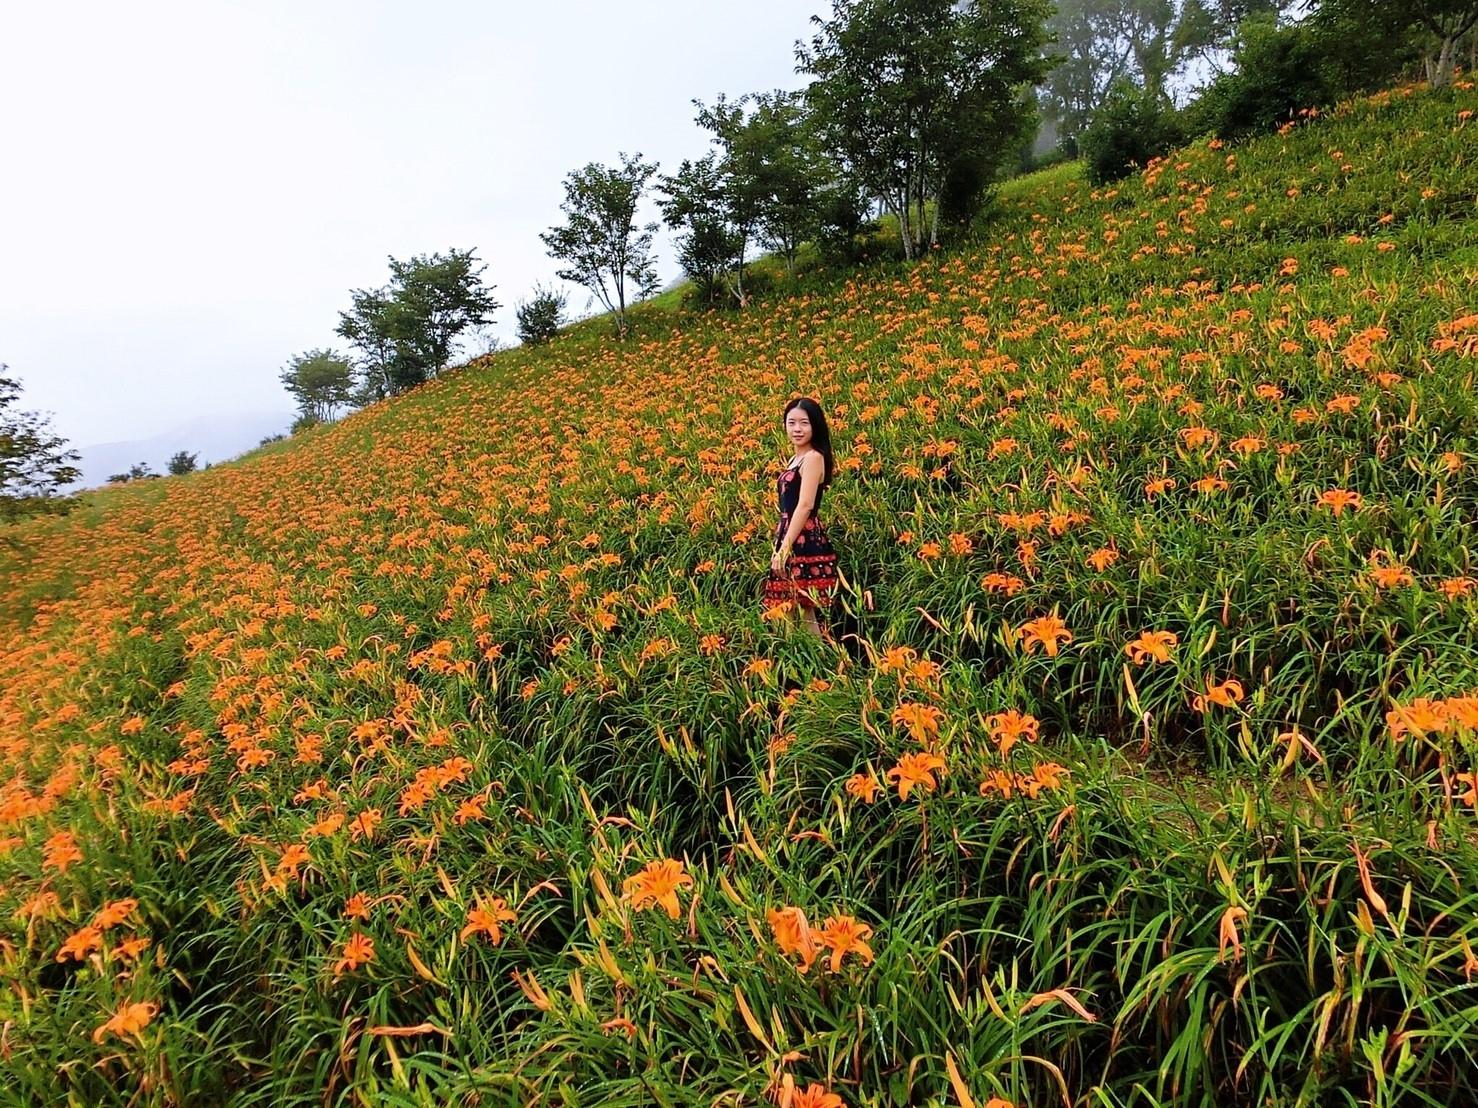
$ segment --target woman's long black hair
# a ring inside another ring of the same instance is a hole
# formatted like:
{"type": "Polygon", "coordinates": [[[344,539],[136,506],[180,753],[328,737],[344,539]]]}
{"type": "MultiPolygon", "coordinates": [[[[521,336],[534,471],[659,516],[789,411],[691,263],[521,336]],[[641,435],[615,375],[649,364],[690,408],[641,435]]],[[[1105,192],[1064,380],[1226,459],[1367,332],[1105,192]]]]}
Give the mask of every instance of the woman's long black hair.
{"type": "Polygon", "coordinates": [[[785,418],[791,410],[798,407],[802,409],[808,417],[812,428],[812,436],[811,447],[822,454],[824,461],[824,474],[819,489],[824,489],[830,486],[834,471],[834,460],[828,425],[823,411],[815,401],[807,396],[794,399],[787,403],[781,415],[782,430],[785,418]]]}

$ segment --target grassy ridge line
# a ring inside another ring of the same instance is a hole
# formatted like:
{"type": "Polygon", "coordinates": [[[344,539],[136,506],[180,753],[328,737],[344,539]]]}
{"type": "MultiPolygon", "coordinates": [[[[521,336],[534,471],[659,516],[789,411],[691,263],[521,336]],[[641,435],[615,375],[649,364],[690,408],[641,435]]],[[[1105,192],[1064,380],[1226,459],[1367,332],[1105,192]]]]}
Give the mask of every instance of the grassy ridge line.
{"type": "Polygon", "coordinates": [[[980,1100],[1098,1097],[1101,1103],[1309,1102],[1375,1089],[1390,1102],[1461,1094],[1473,1011],[1472,812],[1454,775],[1471,767],[1474,171],[1462,113],[1474,97],[1394,93],[1236,152],[1196,147],[1116,191],[1047,176],[980,250],[837,283],[742,317],[655,324],[625,350],[575,336],[471,370],[318,432],[289,451],[175,483],[85,526],[52,526],[20,588],[39,592],[70,572],[77,583],[4,647],[6,906],[20,1079],[39,1095],[78,1056],[94,1052],[118,1083],[67,1068],[71,1089],[100,1101],[146,1096],[284,1102],[350,1089],[383,1099],[709,1103],[726,1088],[754,1099],[784,1071],[863,1104],[952,1096],[946,1054],[980,1100]],[[753,611],[777,396],[810,390],[835,414],[846,469],[827,509],[844,537],[852,619],[883,664],[871,665],[777,638],[753,611]],[[871,960],[783,967],[768,911],[802,906],[815,921],[850,915],[872,926],[871,960]],[[682,891],[682,919],[618,900],[621,881],[660,857],[685,858],[697,885],[682,891]],[[55,960],[94,913],[133,898],[128,922],[100,935],[107,958],[55,960]],[[90,1035],[120,1004],[162,1003],[138,1039],[90,1035]],[[1055,612],[1073,635],[1055,657],[1028,651],[1021,629],[1055,612]],[[1145,629],[1171,630],[1172,661],[1127,667],[1124,647],[1145,629]],[[1174,755],[1208,783],[1181,802],[1150,786],[1174,755]],[[949,771],[896,796],[903,757],[935,750],[949,771]],[[465,928],[494,895],[517,907],[498,944],[465,928]],[[163,962],[126,967],[118,929],[151,938],[163,962]],[[336,975],[355,932],[374,941],[375,958],[336,975]],[[868,804],[842,787],[857,772],[890,790],[868,804]],[[1340,488],[1361,494],[1359,510],[1320,507],[1340,488]],[[1003,751],[1008,712],[1036,723],[1003,751]],[[773,719],[775,695],[792,680],[807,686],[773,719]],[[355,894],[379,901],[366,920],[346,918],[355,894]],[[365,1028],[437,1026],[403,1040],[365,1028]],[[1160,768],[1131,764],[1143,737],[1160,768]]]}

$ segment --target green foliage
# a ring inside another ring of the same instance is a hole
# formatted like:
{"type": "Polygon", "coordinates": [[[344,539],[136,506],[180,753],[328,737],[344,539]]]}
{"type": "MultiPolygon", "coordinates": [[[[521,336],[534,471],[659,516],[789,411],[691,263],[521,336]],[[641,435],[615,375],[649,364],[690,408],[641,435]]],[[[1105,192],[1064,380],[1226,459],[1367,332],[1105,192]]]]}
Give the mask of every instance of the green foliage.
{"type": "Polygon", "coordinates": [[[179,476],[194,472],[198,466],[198,458],[196,453],[180,450],[171,456],[167,464],[169,474],[179,476]]]}
{"type": "Polygon", "coordinates": [[[532,295],[517,305],[516,312],[518,336],[521,342],[528,345],[534,345],[552,340],[563,324],[567,298],[564,293],[541,285],[536,285],[532,295]]]}
{"type": "Polygon", "coordinates": [[[1216,77],[1186,114],[1193,132],[1211,132],[1224,139],[1235,140],[1274,129],[1299,118],[1300,111],[1327,106],[1341,92],[1330,74],[1329,55],[1313,27],[1306,23],[1278,26],[1273,19],[1248,19],[1239,30],[1232,54],[1235,70],[1216,77]]]}
{"type": "Polygon", "coordinates": [[[567,175],[564,183],[565,199],[560,206],[568,221],[539,235],[553,258],[566,264],[556,273],[560,278],[587,287],[613,317],[618,334],[625,335],[627,327],[628,283],[638,300],[655,292],[658,282],[650,244],[658,224],[652,222],[638,229],[634,220],[642,194],[658,166],[654,163],[642,163],[640,153],[629,157],[621,151],[619,167],[605,167],[593,162],[567,175]]]}
{"type": "Polygon", "coordinates": [[[60,488],[80,478],[80,470],[73,464],[80,456],[65,446],[66,440],[51,431],[48,419],[39,413],[13,410],[21,390],[20,382],[7,374],[7,367],[0,362],[0,524],[9,523],[26,516],[67,511],[70,503],[59,496],[60,488]]]}
{"type": "Polygon", "coordinates": [[[358,352],[359,386],[353,398],[354,403],[361,406],[388,397],[401,389],[419,383],[420,378],[412,367],[404,365],[399,358],[390,318],[390,298],[386,290],[370,290],[358,289],[350,292],[352,305],[349,311],[341,313],[335,332],[348,341],[358,352]]]}
{"type": "Polygon", "coordinates": [[[111,475],[108,479],[109,483],[127,483],[131,481],[158,478],[158,474],[154,473],[149,464],[141,461],[131,465],[129,470],[111,475]]]}
{"type": "Polygon", "coordinates": [[[1470,57],[1478,52],[1478,0],[1314,0],[1315,22],[1331,33],[1328,38],[1331,42],[1346,34],[1365,41],[1378,36],[1385,49],[1365,55],[1376,64],[1365,76],[1366,82],[1378,82],[1392,57],[1400,55],[1405,47],[1413,47],[1421,53],[1427,79],[1434,88],[1450,85],[1465,40],[1470,57]]]}
{"type": "Polygon", "coordinates": [[[1290,0],[1058,0],[1047,27],[1054,38],[1050,50],[1057,63],[1042,84],[1043,115],[1054,122],[1060,137],[1073,148],[1103,108],[1115,86],[1125,81],[1165,98],[1170,80],[1184,75],[1188,65],[1224,45],[1241,21],[1254,13],[1276,13],[1294,5],[1290,0]]]}
{"type": "MultiPolygon", "coordinates": [[[[360,352],[361,385],[352,402],[368,403],[409,389],[440,373],[449,364],[459,338],[466,330],[490,323],[498,306],[490,286],[484,287],[474,248],[463,251],[453,248],[447,253],[415,256],[405,262],[389,257],[391,280],[383,289],[351,291],[352,308],[341,314],[337,332],[360,352]]],[[[324,406],[317,404],[312,410],[316,418],[326,418],[324,406]]]]}
{"type": "Polygon", "coordinates": [[[331,420],[338,409],[351,403],[354,396],[354,370],[349,361],[331,349],[314,349],[293,357],[280,376],[280,380],[297,403],[301,414],[316,422],[331,420]]]}
{"type": "Polygon", "coordinates": [[[1041,0],[1012,0],[960,7],[949,0],[833,0],[832,18],[812,17],[818,29],[809,46],[797,43],[798,68],[814,78],[806,93],[825,143],[861,185],[881,198],[898,220],[904,257],[913,258],[925,241],[924,203],[947,193],[963,215],[1008,157],[1023,127],[1021,85],[1039,80],[1049,66],[1040,54],[1049,7],[1041,0]]]}
{"type": "Polygon", "coordinates": [[[696,162],[685,158],[676,174],[660,178],[658,203],[667,225],[680,231],[677,241],[679,264],[691,283],[696,303],[709,308],[727,299],[730,291],[742,302],[742,272],[746,240],[753,217],[732,177],[721,167],[718,151],[712,151],[696,162]]]}
{"type": "Polygon", "coordinates": [[[730,194],[735,224],[783,259],[788,273],[794,277],[801,243],[824,234],[839,234],[855,222],[846,211],[847,198],[855,198],[859,191],[835,158],[824,150],[815,115],[808,110],[805,93],[779,90],[769,93],[752,93],[730,103],[722,94],[711,109],[699,103],[698,124],[713,134],[721,149],[725,191],[730,194]],[[841,223],[827,222],[833,214],[841,215],[841,223]]]}
{"type": "Polygon", "coordinates": [[[1135,168],[1146,166],[1152,158],[1164,155],[1182,138],[1181,125],[1174,107],[1164,97],[1123,83],[1113,90],[1099,114],[1079,142],[1089,180],[1097,185],[1124,177],[1135,168]]]}

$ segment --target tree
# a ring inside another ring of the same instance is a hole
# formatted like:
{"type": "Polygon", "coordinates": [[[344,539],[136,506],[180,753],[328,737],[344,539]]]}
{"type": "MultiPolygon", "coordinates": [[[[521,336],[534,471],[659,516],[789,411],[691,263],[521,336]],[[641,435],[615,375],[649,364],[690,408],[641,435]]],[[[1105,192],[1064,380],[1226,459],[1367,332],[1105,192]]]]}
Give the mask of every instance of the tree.
{"type": "Polygon", "coordinates": [[[168,470],[171,475],[180,476],[195,471],[197,467],[197,454],[181,450],[174,454],[168,462],[168,470]]]}
{"type": "MultiPolygon", "coordinates": [[[[1327,25],[1343,24],[1348,27],[1377,27],[1398,35],[1413,34],[1423,37],[1424,61],[1428,82],[1435,88],[1448,86],[1453,79],[1459,43],[1478,27],[1478,0],[1314,0],[1317,5],[1316,19],[1327,25]]],[[[1478,51],[1478,40],[1471,43],[1472,50],[1478,51]]]]}
{"type": "Polygon", "coordinates": [[[550,341],[562,326],[567,299],[566,294],[536,284],[532,297],[519,303],[516,310],[519,340],[526,345],[534,345],[550,341]]]}
{"type": "Polygon", "coordinates": [[[539,234],[554,259],[566,263],[556,276],[587,288],[614,315],[617,333],[624,336],[627,330],[627,286],[630,281],[639,300],[655,291],[658,283],[651,248],[652,237],[658,225],[654,222],[637,229],[634,216],[643,192],[658,166],[640,162],[640,153],[629,158],[622,151],[619,169],[592,163],[568,174],[564,183],[566,197],[561,206],[568,223],[539,234]]]}
{"type": "Polygon", "coordinates": [[[341,313],[337,333],[349,341],[360,354],[361,386],[352,399],[366,404],[409,389],[440,373],[450,361],[458,338],[468,328],[492,323],[492,314],[500,305],[480,278],[485,266],[475,267],[475,250],[452,250],[445,255],[416,256],[405,262],[389,257],[391,281],[381,289],[351,291],[352,309],[341,313]]]}
{"type": "Polygon", "coordinates": [[[160,475],[154,473],[148,463],[143,461],[132,464],[128,471],[111,475],[108,479],[108,483],[125,483],[135,480],[156,478],[160,475]]]}
{"type": "Polygon", "coordinates": [[[391,395],[397,391],[396,345],[389,323],[389,297],[386,290],[361,290],[350,292],[352,306],[349,312],[342,312],[335,332],[348,341],[359,353],[357,365],[360,375],[360,384],[352,400],[357,406],[363,406],[391,395]]]}
{"type": "Polygon", "coordinates": [[[66,440],[51,431],[48,418],[34,412],[10,410],[22,391],[20,382],[8,375],[8,367],[0,362],[0,523],[7,523],[29,515],[45,512],[66,512],[71,502],[59,497],[60,488],[75,481],[82,475],[73,462],[80,460],[78,452],[65,448],[66,440]]]}
{"type": "Polygon", "coordinates": [[[1115,9],[1123,6],[1123,0],[1059,0],[1047,26],[1053,37],[1055,68],[1046,76],[1042,91],[1043,113],[1057,125],[1060,141],[1073,149],[1103,105],[1110,89],[1123,80],[1133,78],[1134,48],[1120,31],[1115,18],[1115,9]]]}
{"type": "Polygon", "coordinates": [[[294,398],[302,415],[310,416],[314,422],[332,420],[337,409],[348,405],[352,400],[354,383],[353,367],[348,360],[331,349],[313,349],[293,357],[280,375],[280,379],[286,389],[294,398]]]}
{"type": "Polygon", "coordinates": [[[712,306],[727,287],[742,307],[746,300],[741,281],[745,249],[752,217],[734,180],[727,178],[716,150],[696,161],[684,159],[677,174],[661,178],[657,187],[662,197],[657,201],[669,226],[682,231],[677,241],[679,265],[694,284],[699,301],[712,306]]]}
{"type": "Polygon", "coordinates": [[[398,360],[417,367],[430,376],[438,375],[450,362],[457,338],[468,328],[492,323],[492,314],[500,305],[492,296],[492,287],[484,288],[480,276],[485,266],[474,268],[475,250],[452,250],[446,255],[416,256],[404,262],[389,258],[391,274],[388,323],[398,360]]]}
{"type": "MultiPolygon", "coordinates": [[[[833,18],[811,17],[819,29],[808,46],[796,43],[797,70],[814,76],[806,95],[822,126],[828,147],[897,218],[905,257],[913,258],[923,244],[925,203],[950,190],[949,175],[964,172],[988,182],[1023,127],[1021,85],[1041,80],[1049,64],[1040,52],[1046,38],[1043,25],[1049,9],[1045,0],[833,0],[833,18]]],[[[937,242],[938,205],[928,239],[937,242]]]]}
{"type": "Polygon", "coordinates": [[[1195,59],[1210,59],[1215,51],[1223,50],[1242,21],[1252,15],[1278,14],[1297,0],[1059,0],[1047,26],[1055,45],[1052,56],[1056,64],[1041,86],[1044,114],[1058,126],[1061,143],[1072,148],[1105,105],[1111,89],[1131,81],[1168,108],[1172,102],[1168,86],[1195,59]]]}
{"type": "Polygon", "coordinates": [[[728,197],[736,232],[756,235],[761,244],[784,257],[792,277],[800,244],[821,234],[833,194],[847,189],[843,167],[824,149],[813,114],[808,111],[804,93],[779,90],[769,93],[750,93],[731,103],[721,94],[711,108],[696,100],[699,125],[712,132],[721,152],[722,189],[728,197]]]}

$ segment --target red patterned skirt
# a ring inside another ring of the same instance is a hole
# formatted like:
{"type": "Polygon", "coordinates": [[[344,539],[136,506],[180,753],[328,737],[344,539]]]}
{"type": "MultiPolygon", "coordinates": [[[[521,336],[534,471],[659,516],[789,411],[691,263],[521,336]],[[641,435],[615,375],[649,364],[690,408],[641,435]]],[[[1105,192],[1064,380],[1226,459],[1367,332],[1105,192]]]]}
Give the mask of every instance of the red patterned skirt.
{"type": "MultiPolygon", "coordinates": [[[[810,610],[829,608],[838,584],[837,557],[824,526],[814,514],[808,518],[796,540],[782,576],[777,576],[772,569],[767,572],[762,598],[762,607],[767,610],[789,601],[810,610]]],[[[772,544],[772,553],[778,550],[790,523],[789,513],[782,513],[772,544]]]]}

